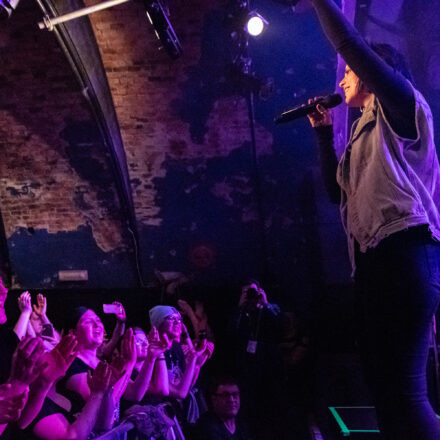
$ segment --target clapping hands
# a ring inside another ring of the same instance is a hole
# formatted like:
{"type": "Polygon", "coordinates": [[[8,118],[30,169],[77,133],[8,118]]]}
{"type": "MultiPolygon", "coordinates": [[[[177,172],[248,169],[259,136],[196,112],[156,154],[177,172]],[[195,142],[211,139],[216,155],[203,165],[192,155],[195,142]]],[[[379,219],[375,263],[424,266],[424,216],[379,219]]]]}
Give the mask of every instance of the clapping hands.
{"type": "Polygon", "coordinates": [[[76,346],[77,348],[77,341],[75,336],[71,333],[65,335],[54,349],[48,352],[43,355],[43,362],[45,366],[41,373],[41,379],[48,383],[54,383],[63,377],[71,364],[77,355],[76,346]]]}
{"type": "Polygon", "coordinates": [[[0,424],[4,424],[18,420],[25,405],[27,401],[28,393],[28,388],[20,389],[19,390],[10,383],[0,385],[0,424]]]}
{"type": "Polygon", "coordinates": [[[42,357],[44,351],[44,347],[41,340],[39,338],[25,337],[19,344],[13,355],[11,371],[9,382],[18,382],[25,385],[30,385],[41,373],[47,365],[42,357]]]}

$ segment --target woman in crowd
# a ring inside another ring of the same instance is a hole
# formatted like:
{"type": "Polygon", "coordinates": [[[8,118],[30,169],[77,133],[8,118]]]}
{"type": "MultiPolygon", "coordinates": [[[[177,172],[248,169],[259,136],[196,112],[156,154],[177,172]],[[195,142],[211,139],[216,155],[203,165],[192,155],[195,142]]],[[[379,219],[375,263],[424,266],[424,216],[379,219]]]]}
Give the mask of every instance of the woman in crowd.
{"type": "MultiPolygon", "coordinates": [[[[69,328],[74,328],[73,333],[76,337],[78,342],[76,358],[71,365],[57,390],[62,395],[68,398],[72,405],[72,414],[79,412],[87,401],[91,392],[88,379],[90,372],[96,368],[100,361],[97,353],[104,340],[104,327],[98,315],[92,310],[85,307],[77,307],[72,314],[69,328]]],[[[133,334],[130,328],[122,339],[120,354],[113,359],[110,366],[115,376],[119,376],[112,389],[112,393],[108,393],[102,403],[100,414],[104,421],[100,422],[102,427],[110,429],[117,417],[115,410],[118,406],[120,398],[124,392],[136,361],[136,355],[133,334]]]]}
{"type": "Polygon", "coordinates": [[[99,419],[100,411],[106,400],[112,397],[111,389],[115,379],[110,365],[106,361],[101,361],[93,371],[93,373],[88,372],[88,385],[90,392],[85,404],[79,413],[73,416],[69,403],[58,395],[49,393],[44,402],[42,409],[25,431],[25,439],[36,438],[46,440],[86,440],[92,431],[96,432],[105,431],[111,428],[107,425],[99,426],[99,419]]]}
{"type": "Polygon", "coordinates": [[[213,343],[209,347],[205,338],[199,345],[199,347],[195,348],[187,332],[183,332],[182,322],[182,318],[178,310],[170,306],[159,305],[151,309],[149,313],[151,325],[158,329],[161,340],[165,338],[169,340],[169,347],[165,354],[165,360],[168,372],[170,397],[174,398],[176,402],[181,403],[178,407],[178,418],[181,423],[194,424],[200,416],[200,411],[193,387],[199,375],[200,369],[212,353],[213,347],[213,343]],[[185,354],[183,348],[185,347],[185,354]]]}
{"type": "Polygon", "coordinates": [[[433,440],[440,438],[439,423],[427,397],[426,369],[430,334],[430,324],[440,299],[440,169],[434,142],[432,113],[424,98],[413,86],[402,56],[387,44],[368,45],[348,21],[333,0],[310,0],[329,40],[347,63],[344,77],[339,86],[344,89],[346,102],[349,106],[362,108],[362,116],[353,124],[351,137],[339,164],[334,151],[330,112],[319,106],[310,119],[317,129],[326,182],[335,199],[340,198],[341,214],[349,245],[349,252],[358,293],[359,324],[361,328],[360,346],[366,376],[374,396],[380,428],[385,438],[402,440],[407,439],[433,440]],[[336,186],[335,175],[341,189],[336,186]]]}
{"type": "Polygon", "coordinates": [[[41,338],[45,347],[48,351],[52,350],[58,343],[60,340],[60,335],[54,328],[47,316],[47,303],[46,299],[41,293],[36,296],[37,304],[32,305],[30,293],[26,291],[21,294],[18,299],[18,306],[21,312],[18,320],[14,328],[14,330],[19,338],[22,339],[25,335],[36,336],[41,338]]]}
{"type": "Polygon", "coordinates": [[[144,398],[147,392],[151,395],[158,396],[169,396],[169,391],[167,371],[164,355],[164,353],[168,348],[169,342],[166,337],[161,341],[158,336],[156,329],[153,329],[152,335],[149,340],[143,330],[139,327],[134,327],[134,336],[136,347],[136,363],[134,367],[130,382],[128,384],[124,394],[124,399],[133,402],[145,402],[144,398]]]}

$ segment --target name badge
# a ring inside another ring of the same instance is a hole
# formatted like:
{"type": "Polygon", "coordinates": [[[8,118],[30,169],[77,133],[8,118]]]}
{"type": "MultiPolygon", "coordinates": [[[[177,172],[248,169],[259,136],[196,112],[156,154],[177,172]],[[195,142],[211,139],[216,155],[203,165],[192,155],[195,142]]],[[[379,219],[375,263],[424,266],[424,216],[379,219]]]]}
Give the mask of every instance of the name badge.
{"type": "Polygon", "coordinates": [[[248,343],[247,348],[247,352],[251,354],[255,354],[257,349],[257,341],[249,340],[248,343]]]}

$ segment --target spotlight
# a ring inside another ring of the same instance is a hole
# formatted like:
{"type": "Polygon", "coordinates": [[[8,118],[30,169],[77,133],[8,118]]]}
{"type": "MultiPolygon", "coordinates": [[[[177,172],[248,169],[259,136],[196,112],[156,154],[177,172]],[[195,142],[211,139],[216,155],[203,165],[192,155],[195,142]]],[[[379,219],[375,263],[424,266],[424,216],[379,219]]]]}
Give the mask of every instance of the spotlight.
{"type": "Polygon", "coordinates": [[[16,8],[19,2],[19,0],[0,0],[0,20],[6,19],[10,17],[12,13],[16,8]]]}
{"type": "Polygon", "coordinates": [[[253,11],[248,14],[247,19],[245,26],[245,29],[248,34],[254,37],[256,37],[260,35],[264,32],[268,25],[268,21],[264,19],[261,15],[254,11],[253,11]]]}

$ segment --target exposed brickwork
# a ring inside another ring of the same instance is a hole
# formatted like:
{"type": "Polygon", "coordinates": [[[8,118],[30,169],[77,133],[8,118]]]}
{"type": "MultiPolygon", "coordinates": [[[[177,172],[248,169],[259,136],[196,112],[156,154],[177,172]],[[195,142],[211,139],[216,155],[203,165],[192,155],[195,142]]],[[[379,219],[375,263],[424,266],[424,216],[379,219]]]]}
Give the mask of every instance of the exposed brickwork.
{"type": "MultiPolygon", "coordinates": [[[[201,55],[203,19],[219,2],[200,0],[192,1],[190,8],[185,0],[170,1],[172,15],[171,20],[184,46],[184,56],[176,62],[171,61],[163,51],[158,51],[158,43],[146,18],[142,3],[127,4],[92,15],[91,19],[108,76],[126,150],[131,179],[133,180],[133,195],[138,221],[146,225],[157,226],[161,224],[160,208],[156,202],[157,191],[153,180],[165,177],[164,163],[168,159],[183,160],[187,159],[221,157],[242,146],[245,141],[249,141],[249,125],[246,102],[238,97],[225,97],[215,101],[206,124],[207,131],[202,143],[197,143],[191,138],[189,124],[177,113],[175,102],[182,99],[182,85],[188,78],[188,71],[198,63],[201,55]]],[[[261,153],[270,151],[272,144],[272,134],[258,126],[258,143],[261,153]]],[[[191,111],[189,104],[187,111],[191,111]]]]}
{"type": "MultiPolygon", "coordinates": [[[[97,245],[106,252],[125,247],[121,232],[120,219],[100,199],[99,186],[89,180],[82,178],[72,165],[72,160],[67,151],[80,147],[88,151],[84,159],[84,167],[94,160],[104,172],[109,173],[109,167],[102,146],[96,144],[95,128],[88,108],[81,94],[70,67],[58,46],[53,34],[39,31],[35,23],[42,16],[33,2],[22,2],[12,19],[2,23],[0,42],[1,75],[0,102],[0,201],[7,237],[11,236],[18,228],[44,229],[51,233],[63,231],[75,231],[78,227],[87,225],[91,226],[97,245]],[[72,140],[65,137],[65,131],[73,123],[91,127],[90,134],[79,133],[78,145],[68,145],[72,140]],[[79,198],[84,202],[81,206],[78,202],[79,198]]],[[[118,204],[114,187],[110,184],[108,190],[114,194],[109,196],[118,211],[118,204]]]]}

